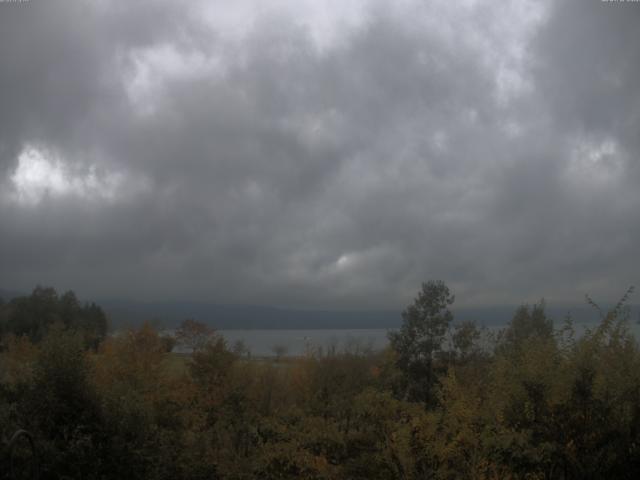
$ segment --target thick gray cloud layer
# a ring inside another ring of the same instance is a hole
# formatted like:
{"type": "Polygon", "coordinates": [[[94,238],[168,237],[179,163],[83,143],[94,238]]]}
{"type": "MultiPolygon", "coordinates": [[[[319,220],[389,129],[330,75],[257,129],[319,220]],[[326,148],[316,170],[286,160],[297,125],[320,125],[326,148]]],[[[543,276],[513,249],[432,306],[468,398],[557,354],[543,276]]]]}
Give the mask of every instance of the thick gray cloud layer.
{"type": "Polygon", "coordinates": [[[35,1],[0,5],[0,287],[28,289],[38,282],[73,289],[86,296],[182,299],[317,307],[396,308],[409,301],[423,279],[442,278],[452,286],[462,304],[515,303],[545,297],[553,301],[579,301],[584,292],[610,299],[638,280],[640,232],[639,154],[640,150],[640,3],[584,2],[438,2],[406,1],[310,2],[191,2],[141,1],[124,3],[35,1]]]}

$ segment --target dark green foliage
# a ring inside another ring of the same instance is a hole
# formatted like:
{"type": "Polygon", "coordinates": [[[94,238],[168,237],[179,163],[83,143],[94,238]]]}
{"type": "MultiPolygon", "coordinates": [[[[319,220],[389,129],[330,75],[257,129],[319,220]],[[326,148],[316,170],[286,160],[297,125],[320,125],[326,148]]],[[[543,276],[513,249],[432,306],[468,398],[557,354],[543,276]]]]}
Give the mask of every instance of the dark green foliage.
{"type": "Polygon", "coordinates": [[[465,362],[475,357],[481,356],[482,352],[479,346],[479,342],[481,338],[481,331],[474,322],[468,321],[455,325],[452,337],[453,354],[457,355],[459,361],[465,362]]]}
{"type": "Polygon", "coordinates": [[[98,399],[90,383],[90,370],[85,355],[83,339],[80,335],[61,328],[52,328],[42,342],[34,368],[34,381],[19,406],[20,414],[26,427],[36,434],[42,453],[44,473],[56,472],[56,477],[71,478],[96,478],[96,435],[101,429],[98,399]]]}
{"type": "Polygon", "coordinates": [[[519,307],[516,311],[510,323],[504,332],[500,341],[499,351],[515,352],[528,342],[535,338],[540,339],[551,339],[553,335],[553,321],[545,315],[545,304],[542,300],[540,303],[532,306],[524,305],[519,307]]]}
{"type": "Polygon", "coordinates": [[[436,379],[434,368],[435,357],[442,350],[442,346],[453,317],[449,307],[454,301],[454,297],[450,292],[448,287],[441,281],[431,281],[422,284],[422,288],[414,302],[402,312],[403,324],[398,332],[390,332],[389,337],[392,349],[397,353],[397,366],[405,375],[405,397],[411,400],[419,400],[429,403],[433,400],[433,389],[436,379]]]}
{"type": "Polygon", "coordinates": [[[60,296],[53,288],[48,288],[37,286],[29,296],[15,298],[5,304],[0,304],[0,335],[7,334],[13,334],[19,336],[26,335],[34,342],[40,341],[54,324],[58,324],[80,333],[86,346],[90,347],[95,349],[107,333],[107,319],[102,309],[93,303],[81,305],[73,291],[67,292],[60,296]]]}

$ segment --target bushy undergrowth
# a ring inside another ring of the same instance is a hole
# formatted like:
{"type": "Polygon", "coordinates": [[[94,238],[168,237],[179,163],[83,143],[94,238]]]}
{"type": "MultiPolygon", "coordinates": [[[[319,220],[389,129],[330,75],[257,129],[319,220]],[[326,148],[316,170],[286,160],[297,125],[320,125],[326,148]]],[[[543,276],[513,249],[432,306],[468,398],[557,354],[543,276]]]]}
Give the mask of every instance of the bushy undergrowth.
{"type": "MultiPolygon", "coordinates": [[[[195,344],[192,356],[170,353],[167,340],[149,325],[102,340],[95,349],[75,325],[54,324],[36,338],[4,333],[0,358],[0,427],[5,434],[26,427],[36,439],[44,478],[104,479],[385,479],[522,478],[533,479],[636,478],[640,472],[640,351],[628,328],[628,317],[621,307],[602,315],[600,326],[576,338],[569,322],[554,330],[541,305],[519,308],[509,326],[490,342],[472,325],[431,330],[443,339],[420,344],[431,331],[405,329],[406,338],[397,338],[386,351],[372,352],[365,349],[332,350],[280,361],[250,360],[231,351],[221,337],[205,329],[182,332],[195,344]]],[[[439,305],[413,320],[428,322],[447,305],[439,305]]]]}

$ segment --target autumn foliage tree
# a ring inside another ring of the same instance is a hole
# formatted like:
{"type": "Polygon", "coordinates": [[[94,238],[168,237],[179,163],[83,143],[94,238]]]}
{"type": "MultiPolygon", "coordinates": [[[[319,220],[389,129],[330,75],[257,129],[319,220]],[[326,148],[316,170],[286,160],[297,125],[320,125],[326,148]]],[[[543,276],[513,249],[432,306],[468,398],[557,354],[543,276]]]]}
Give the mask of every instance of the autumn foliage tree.
{"type": "MultiPolygon", "coordinates": [[[[3,333],[0,351],[0,429],[4,435],[21,427],[30,430],[37,442],[44,478],[169,480],[240,479],[352,479],[357,480],[474,478],[479,479],[636,479],[640,474],[640,347],[631,332],[626,296],[609,312],[599,310],[599,323],[577,335],[570,319],[559,329],[545,312],[543,304],[520,307],[493,343],[471,322],[451,326],[453,296],[442,282],[428,282],[404,313],[402,329],[391,335],[390,346],[380,353],[357,347],[319,349],[280,362],[273,358],[247,358],[229,349],[223,336],[188,322],[182,339],[194,339],[190,353],[169,351],[166,340],[149,324],[109,336],[95,350],[75,327],[56,320],[40,335],[3,333]]],[[[0,474],[6,470],[6,459],[0,454],[0,474]]],[[[58,319],[63,312],[51,301],[58,319]]],[[[66,298],[73,312],[73,298],[66,298]]]]}
{"type": "Polygon", "coordinates": [[[213,338],[215,335],[215,330],[203,323],[192,319],[184,319],[175,332],[175,337],[178,344],[188,352],[196,352],[203,349],[213,338]]]}

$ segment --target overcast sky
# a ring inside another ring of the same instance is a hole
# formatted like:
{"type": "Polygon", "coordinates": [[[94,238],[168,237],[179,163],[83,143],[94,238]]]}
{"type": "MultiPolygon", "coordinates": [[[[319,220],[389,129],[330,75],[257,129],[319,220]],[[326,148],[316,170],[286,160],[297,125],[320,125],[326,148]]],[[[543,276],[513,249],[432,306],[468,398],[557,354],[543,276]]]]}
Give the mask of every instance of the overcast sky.
{"type": "Polygon", "coordinates": [[[551,302],[581,302],[585,292],[603,301],[616,300],[640,273],[640,3],[588,1],[536,2],[530,1],[322,0],[134,1],[0,1],[0,289],[29,290],[38,283],[76,291],[83,298],[177,299],[321,308],[399,308],[412,299],[424,279],[445,279],[462,305],[511,304],[546,298],[551,302]]]}

